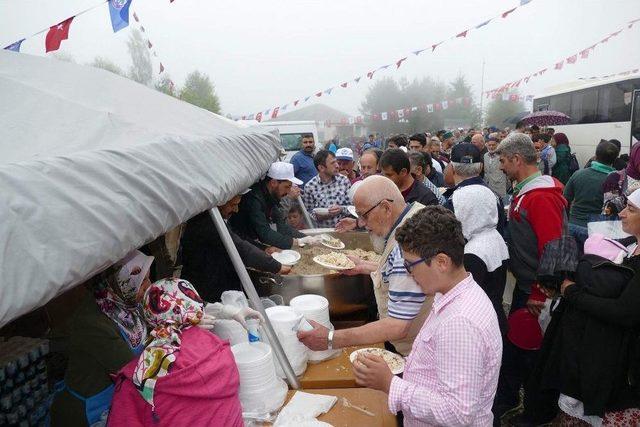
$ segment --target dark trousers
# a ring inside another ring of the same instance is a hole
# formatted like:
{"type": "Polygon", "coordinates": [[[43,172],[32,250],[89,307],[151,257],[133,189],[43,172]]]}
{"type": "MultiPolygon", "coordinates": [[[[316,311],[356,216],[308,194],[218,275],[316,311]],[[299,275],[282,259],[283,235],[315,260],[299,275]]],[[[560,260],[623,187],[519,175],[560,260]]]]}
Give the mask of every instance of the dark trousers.
{"type": "MultiPolygon", "coordinates": [[[[519,402],[519,390],[526,382],[534,366],[537,353],[537,350],[524,350],[516,346],[505,336],[503,342],[502,366],[500,370],[498,386],[493,406],[494,421],[495,425],[499,425],[499,420],[506,410],[516,406],[519,402]]],[[[513,293],[510,313],[526,306],[529,295],[519,289],[517,283],[513,293]]]]}

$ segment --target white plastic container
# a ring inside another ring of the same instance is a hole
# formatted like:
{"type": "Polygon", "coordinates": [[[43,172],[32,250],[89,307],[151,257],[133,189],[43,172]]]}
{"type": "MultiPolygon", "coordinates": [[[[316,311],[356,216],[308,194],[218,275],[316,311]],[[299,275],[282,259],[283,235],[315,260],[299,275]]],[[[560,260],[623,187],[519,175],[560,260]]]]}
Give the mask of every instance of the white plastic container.
{"type": "Polygon", "coordinates": [[[229,341],[232,346],[236,344],[244,343],[248,343],[248,336],[247,331],[243,328],[241,324],[234,320],[216,320],[213,331],[216,335],[222,339],[229,341]]]}
{"type": "Polygon", "coordinates": [[[268,413],[278,410],[283,404],[286,398],[287,387],[283,380],[276,377],[272,349],[267,344],[259,342],[235,344],[231,348],[239,371],[240,381],[239,397],[244,413],[268,413]]]}
{"type": "MultiPolygon", "coordinates": [[[[330,321],[329,310],[329,302],[325,297],[313,294],[304,294],[291,299],[290,303],[290,307],[297,313],[304,316],[307,321],[313,320],[330,329],[333,330],[334,328],[330,321]]],[[[320,362],[331,358],[338,354],[340,350],[326,350],[322,351],[309,351],[309,361],[314,362],[320,362]]]]}
{"type": "MultiPolygon", "coordinates": [[[[296,313],[291,307],[283,306],[269,307],[265,311],[274,329],[282,347],[289,361],[296,376],[300,376],[305,372],[310,352],[306,346],[297,339],[297,328],[302,319],[302,315],[296,313]]],[[[274,359],[277,373],[282,379],[286,377],[278,361],[274,359]]],[[[268,341],[266,334],[262,334],[264,340],[268,341]]]]}

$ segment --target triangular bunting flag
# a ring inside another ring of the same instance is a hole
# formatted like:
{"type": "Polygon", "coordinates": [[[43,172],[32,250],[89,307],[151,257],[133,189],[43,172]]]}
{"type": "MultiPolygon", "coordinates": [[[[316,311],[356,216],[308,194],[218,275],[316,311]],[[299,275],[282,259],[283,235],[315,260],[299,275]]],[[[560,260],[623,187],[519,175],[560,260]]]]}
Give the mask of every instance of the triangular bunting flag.
{"type": "Polygon", "coordinates": [[[599,43],[604,43],[608,42],[611,36],[610,34],[609,36],[608,36],[600,41],[599,43]]]}
{"type": "Polygon", "coordinates": [[[434,107],[436,111],[440,111],[442,108],[442,106],[440,102],[436,102],[435,104],[434,102],[434,107]]]}
{"type": "Polygon", "coordinates": [[[559,70],[561,70],[563,67],[564,61],[565,60],[561,61],[555,64],[555,65],[554,69],[559,70]]]}
{"type": "Polygon", "coordinates": [[[277,118],[279,110],[279,107],[275,107],[273,110],[272,115],[271,113],[271,118],[273,119],[277,118]]]}
{"type": "Polygon", "coordinates": [[[371,71],[367,73],[367,77],[370,79],[372,79],[375,71],[371,71]]]}
{"type": "Polygon", "coordinates": [[[299,101],[300,100],[295,100],[294,103],[294,107],[298,105],[299,101]]]}
{"type": "Polygon", "coordinates": [[[434,108],[433,104],[428,104],[427,107],[427,112],[429,113],[433,113],[434,109],[434,108]]]}
{"type": "Polygon", "coordinates": [[[143,32],[146,32],[144,27],[142,26],[140,26],[140,30],[143,32]]]}
{"type": "Polygon", "coordinates": [[[304,102],[307,102],[310,98],[310,96],[308,96],[304,98],[304,102]]]}
{"type": "Polygon", "coordinates": [[[412,53],[417,56],[425,50],[427,49],[421,49],[419,50],[413,51],[412,53]]]}
{"type": "Polygon", "coordinates": [[[388,113],[386,112],[382,112],[381,115],[381,119],[383,120],[387,120],[388,118],[388,113]]]}
{"type": "Polygon", "coordinates": [[[396,63],[397,69],[400,68],[401,64],[408,58],[406,57],[399,59],[396,63]]]}
{"type": "Polygon", "coordinates": [[[528,76],[524,78],[525,85],[527,83],[528,83],[531,77],[532,76],[528,76]]]}
{"type": "Polygon", "coordinates": [[[439,43],[434,44],[430,47],[432,47],[432,52],[435,51],[436,47],[440,45],[443,42],[439,42],[439,43]]]}
{"type": "Polygon", "coordinates": [[[512,9],[511,9],[505,12],[501,15],[503,19],[504,18],[505,18],[510,14],[518,8],[514,8],[512,9]]]}
{"type": "Polygon", "coordinates": [[[340,86],[344,88],[347,88],[348,83],[347,82],[343,82],[340,86]]]}
{"type": "Polygon", "coordinates": [[[288,104],[286,104],[282,107],[282,111],[284,111],[288,108],[288,104]]]}
{"type": "Polygon", "coordinates": [[[255,120],[258,120],[256,121],[261,122],[262,118],[262,112],[260,112],[256,114],[255,120]]]}
{"type": "Polygon", "coordinates": [[[20,52],[21,44],[25,39],[22,39],[9,45],[4,48],[4,50],[8,50],[16,52],[20,52]]]}
{"type": "Polygon", "coordinates": [[[547,70],[547,68],[541,70],[537,73],[540,75],[544,74],[547,70]]]}
{"type": "Polygon", "coordinates": [[[330,88],[324,91],[324,93],[327,93],[325,94],[330,95],[333,89],[333,88],[334,87],[330,88]]]}
{"type": "Polygon", "coordinates": [[[319,92],[314,95],[317,97],[321,97],[323,92],[319,92]]]}
{"type": "Polygon", "coordinates": [[[133,16],[135,21],[138,22],[139,22],[139,19],[136,13],[134,12],[133,11],[133,16]]]}
{"type": "Polygon", "coordinates": [[[567,58],[566,59],[567,63],[570,64],[575,64],[577,60],[577,54],[575,54],[567,58]]]}
{"type": "Polygon", "coordinates": [[[153,45],[152,44],[149,39],[148,42],[148,49],[152,49],[153,45]]]}
{"type": "Polygon", "coordinates": [[[468,30],[466,30],[456,35],[456,38],[465,38],[467,34],[468,30]]]}
{"type": "Polygon", "coordinates": [[[442,109],[445,110],[448,108],[448,102],[449,101],[445,100],[441,102],[442,109]]]}
{"type": "Polygon", "coordinates": [[[589,55],[590,49],[588,48],[589,49],[582,50],[580,53],[580,57],[583,59],[587,59],[589,55]]]}
{"type": "Polygon", "coordinates": [[[398,109],[396,113],[397,113],[397,117],[401,119],[404,118],[404,111],[402,109],[398,109]]]}
{"type": "Polygon", "coordinates": [[[68,39],[68,35],[71,23],[74,17],[71,17],[66,20],[59,23],[51,27],[47,33],[45,40],[45,48],[46,52],[58,50],[60,46],[62,41],[68,39]]]}
{"type": "Polygon", "coordinates": [[[160,61],[160,72],[158,73],[163,73],[165,69],[162,63],[160,61]]]}
{"type": "Polygon", "coordinates": [[[476,26],[475,29],[478,29],[482,27],[487,25],[491,20],[488,20],[476,26]]]}
{"type": "Polygon", "coordinates": [[[382,66],[377,69],[379,70],[386,69],[391,65],[389,64],[382,66]]]}
{"type": "Polygon", "coordinates": [[[359,83],[359,82],[361,78],[362,77],[358,77],[353,80],[357,83],[355,84],[359,83]]]}
{"type": "Polygon", "coordinates": [[[622,30],[619,30],[613,33],[611,33],[609,37],[614,37],[621,33],[622,30]]]}

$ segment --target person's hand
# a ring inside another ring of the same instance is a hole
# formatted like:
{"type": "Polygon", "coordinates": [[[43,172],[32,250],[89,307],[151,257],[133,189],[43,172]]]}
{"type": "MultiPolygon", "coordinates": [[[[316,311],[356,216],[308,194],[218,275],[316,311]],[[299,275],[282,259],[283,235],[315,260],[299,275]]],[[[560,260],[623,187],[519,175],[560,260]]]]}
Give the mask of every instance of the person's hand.
{"type": "Polygon", "coordinates": [[[204,330],[213,331],[215,325],[216,319],[215,317],[207,314],[203,314],[202,318],[201,318],[199,323],[196,325],[204,330]]]}
{"type": "Polygon", "coordinates": [[[261,324],[265,321],[261,313],[248,307],[244,307],[237,312],[232,318],[241,324],[245,330],[247,329],[246,318],[257,318],[261,324]]]}
{"type": "Polygon", "coordinates": [[[537,317],[539,316],[544,306],[544,301],[539,301],[529,298],[527,301],[526,306],[527,310],[533,315],[537,317]]]}
{"type": "Polygon", "coordinates": [[[291,199],[295,200],[299,197],[301,193],[301,189],[297,185],[293,184],[288,194],[288,197],[291,199]]]}
{"type": "Polygon", "coordinates": [[[282,265],[278,273],[278,274],[282,275],[286,275],[290,273],[292,269],[292,267],[290,266],[282,265]]]}
{"type": "Polygon", "coordinates": [[[341,207],[337,205],[333,205],[328,209],[329,211],[329,217],[332,218],[338,215],[342,212],[342,208],[341,207]]]}
{"type": "Polygon", "coordinates": [[[357,219],[349,217],[345,218],[343,218],[339,220],[335,228],[336,232],[341,233],[347,232],[353,230],[357,227],[357,219]]]}
{"type": "Polygon", "coordinates": [[[309,323],[313,326],[314,330],[306,331],[299,330],[297,333],[297,339],[310,349],[315,351],[328,350],[328,339],[329,329],[324,326],[313,320],[309,320],[309,323]]]}
{"type": "Polygon", "coordinates": [[[276,252],[280,252],[282,251],[281,249],[274,246],[270,246],[266,248],[265,251],[267,255],[271,255],[276,252]]]}
{"type": "Polygon", "coordinates": [[[358,385],[382,391],[388,394],[393,376],[393,375],[387,364],[382,357],[365,353],[360,353],[357,357],[353,366],[356,382],[358,385]]]}
{"type": "Polygon", "coordinates": [[[562,295],[564,295],[566,290],[569,286],[575,285],[575,282],[573,282],[567,279],[565,279],[561,285],[561,286],[560,290],[562,295]]]}

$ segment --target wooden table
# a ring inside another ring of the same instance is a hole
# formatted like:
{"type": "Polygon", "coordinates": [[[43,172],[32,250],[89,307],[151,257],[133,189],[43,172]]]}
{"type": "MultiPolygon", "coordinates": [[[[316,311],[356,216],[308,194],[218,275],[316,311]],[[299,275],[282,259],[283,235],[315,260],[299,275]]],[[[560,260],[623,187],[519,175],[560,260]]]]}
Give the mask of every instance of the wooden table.
{"type": "MultiPolygon", "coordinates": [[[[329,412],[318,417],[317,419],[330,424],[335,427],[397,427],[397,423],[396,416],[388,410],[387,397],[385,393],[376,390],[365,388],[341,388],[337,389],[325,389],[303,390],[308,393],[330,395],[338,397],[338,401],[329,412]],[[374,413],[376,417],[372,417],[352,408],[344,407],[340,398],[346,397],[352,404],[374,413]]],[[[287,396],[286,405],[296,391],[289,391],[287,396]]]]}
{"type": "Polygon", "coordinates": [[[371,347],[384,348],[384,344],[381,343],[372,345],[349,347],[342,349],[338,357],[318,363],[308,363],[307,369],[300,379],[302,389],[325,389],[348,388],[354,388],[359,387],[356,383],[349,356],[352,352],[358,349],[371,347]]]}

